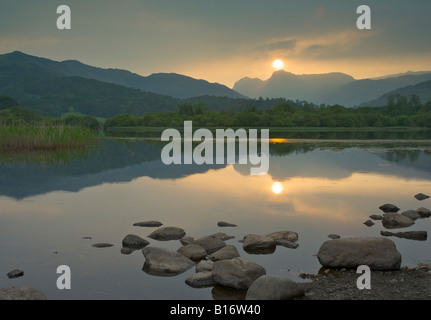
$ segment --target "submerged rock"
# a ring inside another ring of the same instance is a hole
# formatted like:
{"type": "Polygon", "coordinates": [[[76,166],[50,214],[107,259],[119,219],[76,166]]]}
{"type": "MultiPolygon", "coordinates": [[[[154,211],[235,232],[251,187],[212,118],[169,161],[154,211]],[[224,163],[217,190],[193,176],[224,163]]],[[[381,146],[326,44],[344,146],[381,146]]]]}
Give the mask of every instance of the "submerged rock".
{"type": "Polygon", "coordinates": [[[386,204],[382,205],[378,208],[381,210],[385,213],[393,212],[397,212],[401,209],[396,206],[392,204],[386,204]]]}
{"type": "Polygon", "coordinates": [[[216,233],[211,235],[214,237],[220,239],[224,241],[228,240],[233,239],[236,237],[234,236],[230,236],[225,233],[219,232],[216,233]]]}
{"type": "Polygon", "coordinates": [[[422,193],[419,193],[414,196],[416,199],[421,201],[429,198],[431,196],[426,195],[422,193]]]}
{"type": "Polygon", "coordinates": [[[409,218],[414,221],[418,219],[419,218],[421,218],[421,216],[417,211],[413,210],[408,210],[403,212],[400,214],[409,218]]]}
{"type": "Polygon", "coordinates": [[[21,277],[24,275],[24,271],[19,269],[14,269],[16,270],[13,270],[7,273],[8,278],[11,279],[21,277]]]}
{"type": "Polygon", "coordinates": [[[275,241],[280,240],[286,240],[294,242],[298,240],[298,233],[293,231],[276,231],[278,232],[273,232],[269,234],[266,235],[266,236],[271,238],[275,241]]]}
{"type": "Polygon", "coordinates": [[[322,266],[328,268],[355,268],[361,265],[365,265],[369,266],[371,270],[399,270],[401,263],[401,255],[397,250],[394,242],[387,238],[375,237],[369,238],[347,238],[335,240],[329,240],[323,243],[318,252],[317,257],[322,266]]]}
{"type": "Polygon", "coordinates": [[[246,300],[290,300],[299,297],[304,296],[305,292],[304,286],[295,282],[288,278],[284,276],[278,275],[264,275],[255,280],[248,289],[246,296],[246,300]]]}
{"type": "Polygon", "coordinates": [[[276,245],[282,246],[287,248],[296,249],[299,245],[298,243],[290,241],[286,239],[278,239],[280,240],[275,240],[276,245]]]}
{"type": "Polygon", "coordinates": [[[30,287],[12,287],[8,288],[0,288],[0,300],[47,300],[47,298],[45,294],[38,290],[30,287]]]}
{"type": "Polygon", "coordinates": [[[93,244],[92,247],[99,248],[105,248],[114,246],[114,244],[108,243],[95,243],[97,244],[93,244]]]}
{"type": "Polygon", "coordinates": [[[382,236],[394,236],[400,238],[408,239],[412,240],[423,241],[427,240],[427,232],[425,231],[414,231],[400,232],[394,233],[386,231],[382,231],[380,232],[382,236]]]}
{"type": "Polygon", "coordinates": [[[415,222],[409,218],[403,215],[393,212],[389,213],[385,213],[383,216],[382,223],[385,228],[390,229],[401,228],[408,227],[414,224],[415,222]]]}
{"type": "Polygon", "coordinates": [[[224,221],[220,221],[216,224],[220,227],[237,227],[237,225],[235,224],[229,223],[224,221]]]}
{"type": "Polygon", "coordinates": [[[122,240],[122,244],[123,248],[126,248],[135,250],[139,250],[150,244],[149,242],[142,238],[138,236],[133,234],[129,234],[122,240]]]}
{"type": "Polygon", "coordinates": [[[163,225],[161,222],[157,221],[145,221],[143,222],[138,222],[133,224],[133,226],[146,227],[159,227],[163,225]]]}
{"type": "Polygon", "coordinates": [[[148,237],[154,239],[154,240],[165,241],[174,240],[178,240],[184,237],[186,233],[185,232],[182,228],[176,227],[162,227],[152,232],[148,237]]]}
{"type": "Polygon", "coordinates": [[[266,270],[261,266],[245,258],[241,257],[231,259],[227,260],[222,260],[214,262],[212,272],[214,281],[218,284],[226,287],[233,288],[239,290],[248,289],[253,282],[258,278],[266,274],[266,270]]]}
{"type": "Polygon", "coordinates": [[[384,216],[375,214],[373,215],[368,216],[373,220],[381,220],[384,218],[382,217],[384,216]]]}
{"type": "Polygon", "coordinates": [[[184,272],[196,264],[193,261],[182,254],[162,248],[154,247],[145,247],[142,251],[146,261],[143,270],[147,273],[152,275],[163,276],[174,276],[180,274],[184,272]]]}

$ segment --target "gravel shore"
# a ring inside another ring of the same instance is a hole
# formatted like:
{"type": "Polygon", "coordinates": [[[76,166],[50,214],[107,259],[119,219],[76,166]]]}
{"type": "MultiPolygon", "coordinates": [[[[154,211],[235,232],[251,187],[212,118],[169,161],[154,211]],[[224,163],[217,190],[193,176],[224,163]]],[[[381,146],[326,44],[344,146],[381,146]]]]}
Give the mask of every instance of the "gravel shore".
{"type": "Polygon", "coordinates": [[[358,289],[356,283],[361,274],[356,272],[356,270],[348,270],[344,269],[340,270],[325,269],[321,269],[317,275],[303,274],[301,278],[313,280],[309,283],[306,283],[306,293],[302,300],[431,300],[431,264],[418,264],[418,267],[410,268],[404,267],[396,271],[371,271],[371,289],[358,289]]]}

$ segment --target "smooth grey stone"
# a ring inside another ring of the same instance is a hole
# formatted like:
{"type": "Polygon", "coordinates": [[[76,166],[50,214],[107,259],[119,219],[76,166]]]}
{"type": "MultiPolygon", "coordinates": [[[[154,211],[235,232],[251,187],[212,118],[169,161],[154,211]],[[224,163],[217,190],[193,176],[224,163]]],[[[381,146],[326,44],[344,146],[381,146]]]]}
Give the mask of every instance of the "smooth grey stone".
{"type": "Polygon", "coordinates": [[[329,240],[323,243],[318,251],[317,258],[322,266],[328,268],[356,268],[361,265],[367,265],[372,270],[399,270],[401,263],[401,255],[397,250],[394,242],[389,239],[381,237],[366,237],[362,238],[346,238],[334,240],[329,240]]]}
{"type": "Polygon", "coordinates": [[[297,283],[290,279],[285,276],[277,275],[264,275],[255,280],[248,289],[246,296],[246,300],[290,300],[296,298],[301,297],[305,295],[305,290],[303,285],[297,283]]]}

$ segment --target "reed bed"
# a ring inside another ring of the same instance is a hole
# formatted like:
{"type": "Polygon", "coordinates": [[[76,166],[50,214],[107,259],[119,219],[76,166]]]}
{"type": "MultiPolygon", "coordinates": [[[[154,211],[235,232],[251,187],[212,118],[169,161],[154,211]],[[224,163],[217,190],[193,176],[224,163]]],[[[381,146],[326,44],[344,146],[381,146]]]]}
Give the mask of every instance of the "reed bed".
{"type": "Polygon", "coordinates": [[[97,139],[98,133],[87,128],[63,125],[61,124],[57,125],[49,124],[45,125],[0,125],[0,150],[5,151],[21,151],[25,152],[34,151],[50,151],[73,150],[83,149],[94,143],[97,139]]]}

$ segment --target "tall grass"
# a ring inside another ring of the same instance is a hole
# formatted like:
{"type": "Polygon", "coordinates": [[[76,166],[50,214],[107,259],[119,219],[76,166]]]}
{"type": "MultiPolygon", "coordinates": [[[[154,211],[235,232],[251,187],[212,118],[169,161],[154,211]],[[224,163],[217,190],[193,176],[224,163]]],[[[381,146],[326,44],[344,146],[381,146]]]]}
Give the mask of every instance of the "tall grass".
{"type": "Polygon", "coordinates": [[[83,127],[68,126],[61,124],[55,125],[51,124],[29,125],[7,125],[0,125],[0,151],[51,151],[71,150],[84,149],[96,141],[98,133],[83,127]]]}

